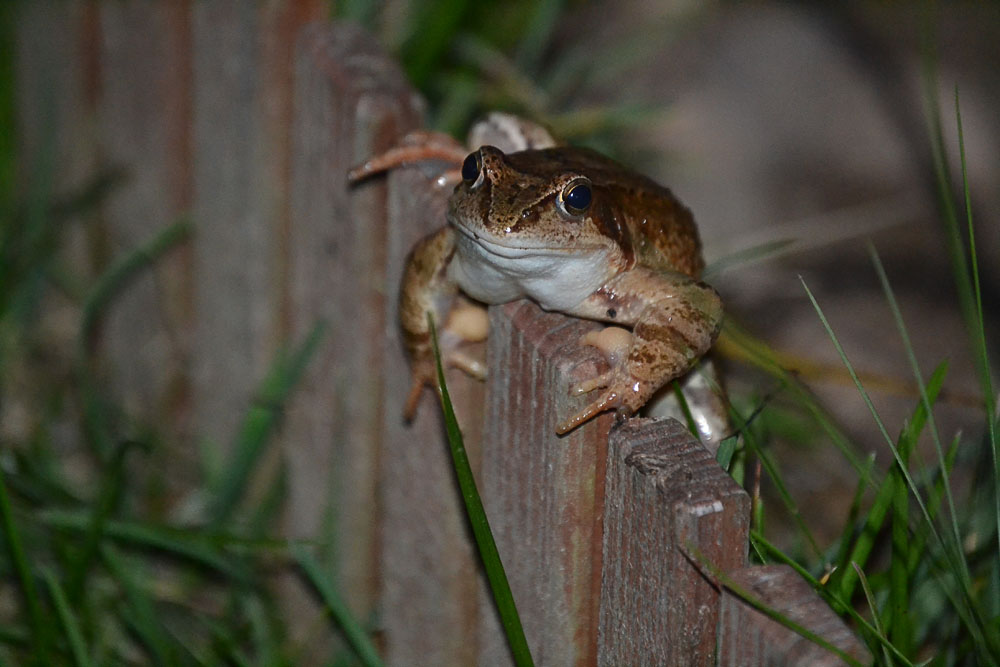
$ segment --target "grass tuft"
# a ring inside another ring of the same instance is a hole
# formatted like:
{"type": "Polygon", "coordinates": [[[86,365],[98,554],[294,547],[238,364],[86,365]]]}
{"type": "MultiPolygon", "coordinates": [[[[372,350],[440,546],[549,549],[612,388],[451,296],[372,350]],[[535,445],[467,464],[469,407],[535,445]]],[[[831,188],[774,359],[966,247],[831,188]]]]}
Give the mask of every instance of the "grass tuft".
{"type": "Polygon", "coordinates": [[[433,317],[428,312],[428,318],[433,344],[440,397],[451,455],[462,498],[483,565],[515,665],[519,667],[527,667],[534,664],[498,550],[490,528],[488,518],[479,495],[459,427],[448,392],[442,366],[433,317]]]}

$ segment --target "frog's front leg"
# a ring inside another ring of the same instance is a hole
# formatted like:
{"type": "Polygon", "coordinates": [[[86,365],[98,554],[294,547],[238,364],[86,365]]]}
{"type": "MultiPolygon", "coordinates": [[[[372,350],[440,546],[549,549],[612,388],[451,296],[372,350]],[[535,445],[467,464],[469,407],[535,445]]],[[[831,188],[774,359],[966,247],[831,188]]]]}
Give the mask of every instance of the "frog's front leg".
{"type": "Polygon", "coordinates": [[[410,361],[412,382],[403,415],[409,420],[415,413],[424,385],[436,386],[437,378],[430,332],[427,316],[431,314],[436,325],[442,358],[446,365],[455,366],[480,379],[485,376],[485,370],[481,362],[469,358],[457,349],[461,343],[484,340],[488,331],[488,321],[484,308],[469,302],[459,295],[457,285],[448,277],[447,268],[455,252],[455,232],[449,225],[419,241],[408,258],[404,270],[399,306],[399,317],[405,346],[410,361]]]}
{"type": "Polygon", "coordinates": [[[583,409],[557,426],[557,432],[565,433],[607,409],[615,409],[622,415],[631,415],[644,405],[657,390],[671,380],[684,374],[710,348],[718,334],[723,315],[721,299],[712,287],[682,274],[635,268],[618,275],[569,314],[632,326],[632,335],[624,348],[608,354],[612,369],[600,376],[582,382],[571,389],[576,393],[585,393],[602,388],[600,395],[583,409]]]}

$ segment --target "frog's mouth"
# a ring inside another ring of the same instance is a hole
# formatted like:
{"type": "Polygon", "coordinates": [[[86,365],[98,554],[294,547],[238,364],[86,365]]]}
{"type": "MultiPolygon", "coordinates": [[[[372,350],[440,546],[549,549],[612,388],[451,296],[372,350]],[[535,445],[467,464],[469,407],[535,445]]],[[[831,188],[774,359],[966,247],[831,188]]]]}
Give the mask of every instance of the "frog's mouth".
{"type": "Polygon", "coordinates": [[[533,256],[544,256],[563,255],[602,249],[598,244],[580,244],[558,245],[525,242],[525,239],[499,237],[480,228],[473,229],[466,225],[461,220],[451,219],[451,223],[460,233],[490,254],[507,259],[516,259],[533,256]]]}

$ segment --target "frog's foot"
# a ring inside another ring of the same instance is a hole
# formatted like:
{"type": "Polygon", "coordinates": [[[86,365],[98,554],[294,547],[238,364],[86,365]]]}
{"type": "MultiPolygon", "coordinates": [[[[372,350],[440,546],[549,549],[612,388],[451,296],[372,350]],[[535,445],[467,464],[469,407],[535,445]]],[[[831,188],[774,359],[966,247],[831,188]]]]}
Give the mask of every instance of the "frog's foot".
{"type": "MultiPolygon", "coordinates": [[[[489,324],[486,308],[461,297],[452,308],[445,326],[440,330],[439,341],[439,348],[444,368],[453,367],[480,381],[486,378],[487,373],[484,361],[471,356],[461,349],[462,344],[480,342],[485,340],[488,334],[489,324]]],[[[438,379],[432,351],[427,340],[425,345],[420,346],[414,353],[415,360],[412,366],[412,383],[404,409],[404,416],[407,421],[411,421],[416,412],[424,386],[436,388],[438,379]]]]}
{"type": "Polygon", "coordinates": [[[620,327],[610,326],[601,330],[588,332],[581,339],[581,344],[592,346],[602,352],[611,366],[611,370],[572,384],[569,391],[573,395],[582,395],[598,389],[604,389],[599,398],[593,401],[580,411],[557,426],[557,433],[563,434],[573,429],[604,411],[614,409],[623,417],[634,413],[649,398],[639,389],[647,384],[631,377],[627,370],[627,356],[633,340],[632,332],[620,327]]]}
{"type": "Polygon", "coordinates": [[[557,425],[556,430],[557,434],[565,434],[605,411],[615,409],[619,418],[625,418],[635,413],[648,399],[652,392],[647,383],[634,380],[619,368],[594,378],[575,384],[571,389],[572,393],[581,394],[596,388],[604,388],[598,398],[566,420],[557,425]]]}
{"type": "Polygon", "coordinates": [[[461,164],[468,152],[464,146],[448,135],[437,132],[420,130],[412,132],[405,136],[400,144],[372,158],[348,172],[348,179],[354,183],[373,175],[387,171],[396,167],[434,160],[442,161],[450,165],[457,165],[453,168],[446,168],[436,180],[437,184],[443,186],[456,182],[461,178],[457,166],[461,164]]]}
{"type": "Polygon", "coordinates": [[[411,377],[412,377],[410,389],[405,402],[403,412],[404,420],[408,423],[412,421],[415,416],[418,405],[425,386],[436,387],[437,383],[436,369],[431,365],[423,364],[415,365],[412,370],[411,377]]]}
{"type": "MultiPolygon", "coordinates": [[[[413,366],[411,385],[403,410],[404,419],[408,422],[412,421],[416,413],[424,387],[436,389],[438,385],[436,366],[432,362],[417,364],[413,366]]],[[[483,362],[461,352],[456,351],[448,354],[444,361],[445,367],[454,367],[459,369],[477,380],[482,381],[486,379],[486,367],[483,362]]]]}

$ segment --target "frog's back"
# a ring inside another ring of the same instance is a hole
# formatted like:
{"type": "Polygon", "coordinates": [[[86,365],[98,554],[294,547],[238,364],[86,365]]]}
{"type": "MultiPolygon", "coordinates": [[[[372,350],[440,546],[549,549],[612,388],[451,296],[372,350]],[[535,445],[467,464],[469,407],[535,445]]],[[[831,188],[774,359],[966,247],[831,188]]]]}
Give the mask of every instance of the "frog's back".
{"type": "Polygon", "coordinates": [[[699,236],[690,210],[675,198],[671,191],[648,178],[593,150],[573,146],[509,153],[508,158],[517,169],[543,177],[556,172],[576,172],[589,178],[597,190],[605,194],[615,220],[623,229],[623,241],[639,265],[655,269],[676,271],[695,277],[699,277],[704,267],[699,236]]]}

